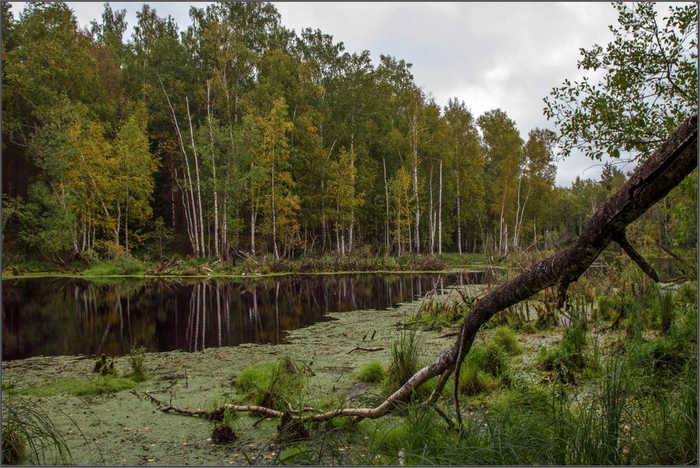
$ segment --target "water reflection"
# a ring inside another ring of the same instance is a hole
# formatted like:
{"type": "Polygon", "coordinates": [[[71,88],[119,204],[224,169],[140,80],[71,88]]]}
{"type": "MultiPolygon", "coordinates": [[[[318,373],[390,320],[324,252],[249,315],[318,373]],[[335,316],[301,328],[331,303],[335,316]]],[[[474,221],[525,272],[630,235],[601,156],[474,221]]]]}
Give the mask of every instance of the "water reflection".
{"type": "Polygon", "coordinates": [[[56,355],[95,354],[122,355],[128,353],[134,341],[152,351],[184,350],[195,351],[211,347],[232,346],[244,343],[282,343],[287,331],[327,319],[326,313],[363,309],[384,309],[412,300],[436,288],[442,291],[453,284],[483,282],[482,272],[443,275],[345,275],[288,277],[238,281],[203,280],[183,282],[164,281],[122,280],[116,283],[99,284],[73,279],[22,279],[3,282],[2,322],[3,326],[3,361],[41,355],[56,355]]]}

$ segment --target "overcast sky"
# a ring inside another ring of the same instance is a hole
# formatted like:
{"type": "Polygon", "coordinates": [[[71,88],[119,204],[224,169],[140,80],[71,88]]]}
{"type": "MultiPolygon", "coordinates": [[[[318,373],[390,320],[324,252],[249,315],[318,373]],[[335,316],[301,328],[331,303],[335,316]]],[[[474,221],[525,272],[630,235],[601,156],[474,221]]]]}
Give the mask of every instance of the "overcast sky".
{"type": "MultiPolygon", "coordinates": [[[[464,101],[476,117],[491,109],[501,108],[515,121],[523,139],[527,139],[528,132],[536,127],[556,129],[543,115],[543,98],[565,79],[578,80],[584,75],[576,67],[581,47],[590,48],[595,42],[605,46],[613,37],[607,26],[616,23],[617,13],[609,3],[435,3],[345,3],[317,2],[311,3],[275,2],[284,25],[299,32],[302,28],[311,27],[333,36],[336,42],[343,42],[348,53],[370,50],[374,64],[378,63],[380,54],[388,54],[413,64],[415,83],[443,107],[451,96],[464,101]]],[[[558,163],[556,184],[569,186],[576,176],[598,178],[602,164],[578,154],[558,163]]],[[[190,23],[188,12],[191,5],[202,7],[207,3],[149,2],[162,18],[171,14],[183,31],[190,23]]],[[[94,19],[99,19],[103,10],[103,2],[68,2],[82,27],[94,19]]],[[[126,9],[130,35],[142,2],[110,2],[113,9],[126,9]]],[[[620,167],[627,172],[634,167],[629,165],[620,167]]],[[[19,9],[24,8],[22,3],[12,2],[19,9]]]]}

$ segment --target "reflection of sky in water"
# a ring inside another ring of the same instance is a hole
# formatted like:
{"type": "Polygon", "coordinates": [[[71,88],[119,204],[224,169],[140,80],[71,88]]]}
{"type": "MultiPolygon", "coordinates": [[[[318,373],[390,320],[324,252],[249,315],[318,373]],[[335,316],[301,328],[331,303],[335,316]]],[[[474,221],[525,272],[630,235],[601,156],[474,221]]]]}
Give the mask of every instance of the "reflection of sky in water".
{"type": "Polygon", "coordinates": [[[129,280],[107,284],[97,284],[75,279],[32,279],[3,281],[3,360],[24,358],[40,355],[106,354],[111,356],[127,354],[134,341],[152,351],[184,350],[191,351],[212,347],[237,345],[241,343],[278,343],[284,340],[285,331],[306,326],[321,320],[327,320],[326,313],[365,309],[385,309],[424,295],[438,284],[438,288],[458,283],[477,283],[481,274],[392,275],[328,275],[272,278],[238,281],[211,280],[182,282],[129,280]]]}

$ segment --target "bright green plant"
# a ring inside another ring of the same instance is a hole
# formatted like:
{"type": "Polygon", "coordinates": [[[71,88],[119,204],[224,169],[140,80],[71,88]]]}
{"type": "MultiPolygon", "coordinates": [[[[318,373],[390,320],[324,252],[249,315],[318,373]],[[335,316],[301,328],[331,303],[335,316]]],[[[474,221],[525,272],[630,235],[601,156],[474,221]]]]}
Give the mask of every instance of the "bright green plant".
{"type": "Polygon", "coordinates": [[[307,380],[302,368],[298,366],[288,356],[284,358],[266,363],[262,366],[252,365],[243,370],[235,381],[235,386],[246,393],[243,399],[258,405],[265,406],[284,411],[288,410],[286,402],[294,404],[300,403],[303,399],[305,386],[307,380]]]}
{"type": "Polygon", "coordinates": [[[357,374],[357,378],[361,381],[367,383],[377,383],[383,381],[386,377],[386,372],[383,367],[381,363],[375,361],[369,363],[360,369],[357,374]]]}

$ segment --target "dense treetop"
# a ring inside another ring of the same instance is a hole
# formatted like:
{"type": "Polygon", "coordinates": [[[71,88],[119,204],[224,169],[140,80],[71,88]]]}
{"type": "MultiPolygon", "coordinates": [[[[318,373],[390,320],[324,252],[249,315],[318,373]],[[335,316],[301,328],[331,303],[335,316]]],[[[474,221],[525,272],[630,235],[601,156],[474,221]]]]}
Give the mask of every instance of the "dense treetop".
{"type": "MultiPolygon", "coordinates": [[[[374,65],[368,51],[350,53],[330,36],[318,30],[289,31],[272,3],[221,3],[189,10],[193,25],[181,32],[171,17],[161,18],[151,6],[142,5],[132,37],[126,38],[125,12],[106,5],[101,19],[80,30],[71,9],[63,3],[30,3],[16,19],[9,3],[2,3],[3,207],[4,255],[39,252],[56,260],[130,254],[162,255],[163,240],[176,252],[227,259],[238,254],[270,254],[289,257],[331,251],[347,256],[360,247],[392,254],[486,250],[501,253],[534,245],[547,248],[576,235],[597,206],[624,181],[625,175],[607,164],[601,182],[578,179],[569,189],[554,187],[555,152],[579,149],[594,158],[630,150],[644,158],[697,106],[697,6],[673,7],[661,26],[650,4],[617,6],[620,24],[610,45],[583,49],[580,68],[607,71],[602,82],[565,83],[547,98],[545,111],[562,132],[531,128],[524,140],[516,123],[500,108],[475,116],[457,96],[442,109],[413,79],[409,62],[385,55],[374,65]]],[[[694,207],[680,201],[696,194],[690,184],[655,213],[647,234],[664,242],[695,242],[696,235],[686,219],[673,221],[670,212],[690,213],[694,207]]]]}

